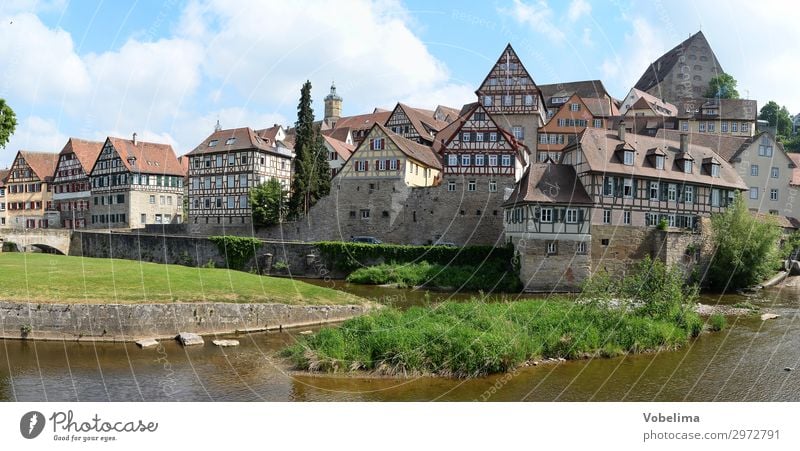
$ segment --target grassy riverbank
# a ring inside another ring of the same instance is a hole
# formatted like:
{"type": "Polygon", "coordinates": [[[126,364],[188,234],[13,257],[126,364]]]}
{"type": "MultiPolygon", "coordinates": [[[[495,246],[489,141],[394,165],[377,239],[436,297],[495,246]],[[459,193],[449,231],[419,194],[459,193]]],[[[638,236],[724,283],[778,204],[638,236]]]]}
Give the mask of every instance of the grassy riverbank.
{"type": "Polygon", "coordinates": [[[54,303],[141,303],[164,302],[262,302],[317,305],[336,304],[362,304],[365,299],[343,292],[287,279],[261,276],[228,269],[198,268],[114,259],[86,258],[47,254],[19,253],[0,253],[0,300],[54,303]]]}
{"type": "Polygon", "coordinates": [[[457,266],[434,264],[424,261],[419,263],[391,264],[384,264],[357,269],[347,277],[347,281],[352,283],[377,285],[394,284],[400,287],[422,286],[432,288],[446,288],[470,291],[483,290],[489,292],[510,292],[519,291],[521,287],[518,276],[496,262],[487,263],[479,266],[457,266]]]}
{"type": "Polygon", "coordinates": [[[359,370],[387,375],[422,374],[467,377],[507,371],[531,359],[550,358],[574,359],[594,356],[607,357],[630,353],[680,348],[701,331],[702,322],[696,313],[686,310],[671,318],[661,318],[627,312],[620,309],[577,304],[566,299],[536,300],[485,304],[476,299],[466,303],[446,303],[433,307],[415,307],[406,311],[386,310],[349,320],[336,328],[324,328],[314,335],[284,351],[297,369],[309,371],[342,372],[359,370]]]}

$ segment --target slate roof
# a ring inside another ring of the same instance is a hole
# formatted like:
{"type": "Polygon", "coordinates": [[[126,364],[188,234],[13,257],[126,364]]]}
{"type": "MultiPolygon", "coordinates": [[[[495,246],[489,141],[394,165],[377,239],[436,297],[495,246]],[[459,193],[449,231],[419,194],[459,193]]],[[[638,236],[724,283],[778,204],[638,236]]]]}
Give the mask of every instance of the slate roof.
{"type": "Polygon", "coordinates": [[[699,133],[687,133],[674,130],[659,129],[655,134],[655,138],[670,141],[680,141],[680,135],[684,133],[689,135],[690,144],[691,143],[710,148],[726,161],[731,162],[735,156],[748,147],[754,141],[755,137],[740,137],[721,134],[699,133]]]}
{"type": "Polygon", "coordinates": [[[64,147],[58,155],[73,153],[79,161],[85,173],[88,174],[92,169],[103,147],[104,143],[103,142],[86,140],[70,137],[64,147]]]}
{"type": "MultiPolygon", "coordinates": [[[[642,91],[647,91],[665,79],[679,61],[680,56],[685,53],[692,45],[705,46],[710,49],[710,45],[701,30],[697,32],[664,54],[648,66],[634,87],[642,91]]],[[[714,58],[718,72],[724,72],[717,61],[715,56],[714,58]]]]}
{"type": "Polygon", "coordinates": [[[113,137],[108,137],[106,142],[110,142],[118,153],[123,164],[128,171],[161,175],[175,175],[185,177],[185,173],[181,165],[178,161],[173,148],[168,144],[146,142],[137,140],[136,144],[131,140],[113,137]],[[132,162],[132,157],[135,158],[135,168],[132,162]]]}
{"type": "Polygon", "coordinates": [[[588,128],[579,135],[578,141],[564,150],[567,151],[579,144],[582,149],[585,160],[591,172],[596,172],[629,176],[641,176],[665,180],[690,181],[696,183],[744,190],[748,188],[735,170],[728,161],[720,161],[720,177],[713,177],[699,164],[706,158],[712,158],[717,155],[712,149],[693,143],[688,143],[688,153],[695,162],[692,173],[685,173],[676,161],[681,153],[679,141],[670,140],[631,133],[627,134],[625,142],[619,140],[617,131],[588,128]],[[647,159],[647,155],[657,149],[663,150],[666,154],[665,168],[661,170],[657,169],[647,159]],[[635,150],[634,165],[624,165],[616,151],[622,146],[635,150]]]}
{"type": "Polygon", "coordinates": [[[585,80],[583,81],[565,82],[552,84],[538,85],[544,99],[547,107],[554,107],[558,108],[562,104],[552,104],[552,97],[569,97],[575,94],[583,98],[595,98],[610,97],[601,80],[585,80]]]}
{"type": "Polygon", "coordinates": [[[686,98],[677,102],[677,116],[682,119],[711,119],[730,120],[755,121],[758,114],[757,105],[757,101],[748,99],[709,99],[707,98],[695,99],[686,98]],[[706,108],[714,108],[719,110],[717,115],[704,115],[702,110],[706,108]]]}
{"type": "Polygon", "coordinates": [[[540,163],[532,163],[516,185],[509,198],[503,205],[508,206],[525,202],[591,205],[593,201],[578,178],[575,169],[572,165],[540,163]]]}

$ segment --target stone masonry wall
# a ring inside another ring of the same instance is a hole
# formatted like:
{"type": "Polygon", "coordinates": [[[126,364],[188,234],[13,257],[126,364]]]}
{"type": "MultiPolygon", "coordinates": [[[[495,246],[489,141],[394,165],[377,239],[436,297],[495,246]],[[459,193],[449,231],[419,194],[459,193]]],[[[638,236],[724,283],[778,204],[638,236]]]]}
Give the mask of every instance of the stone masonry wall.
{"type": "Polygon", "coordinates": [[[173,338],[180,332],[192,332],[200,334],[217,334],[263,330],[312,325],[343,320],[365,313],[370,307],[353,305],[337,306],[295,306],[280,304],[187,303],[161,304],[47,304],[0,302],[0,338],[23,338],[23,329],[31,328],[26,338],[35,339],[91,340],[114,341],[133,341],[143,338],[173,338]]]}
{"type": "MultiPolygon", "coordinates": [[[[577,248],[579,241],[567,240],[557,240],[557,253],[549,256],[546,251],[547,245],[553,240],[519,240],[515,245],[520,258],[520,278],[524,286],[524,291],[547,292],[579,291],[582,283],[591,275],[591,254],[579,254],[577,248]]],[[[587,251],[592,250],[587,245],[587,251]]]]}

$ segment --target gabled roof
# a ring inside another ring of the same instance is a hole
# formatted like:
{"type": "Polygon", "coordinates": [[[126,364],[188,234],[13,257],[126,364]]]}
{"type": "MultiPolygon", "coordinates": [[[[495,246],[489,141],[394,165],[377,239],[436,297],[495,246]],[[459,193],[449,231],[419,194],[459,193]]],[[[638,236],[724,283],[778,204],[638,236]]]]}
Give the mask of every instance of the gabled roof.
{"type": "Polygon", "coordinates": [[[636,109],[649,108],[657,114],[668,116],[677,116],[678,112],[678,108],[674,104],[667,102],[644,91],[634,88],[633,87],[626,98],[632,95],[636,95],[637,99],[626,112],[630,109],[636,109]]]}
{"type": "Polygon", "coordinates": [[[655,138],[667,141],[679,141],[681,134],[689,134],[689,142],[695,144],[709,148],[719,155],[724,160],[730,162],[753,142],[755,137],[742,137],[720,134],[696,133],[688,133],[675,130],[660,129],[655,133],[655,138]]]}
{"type": "Polygon", "coordinates": [[[454,108],[441,105],[438,105],[434,113],[434,118],[445,122],[450,123],[457,119],[460,115],[459,109],[454,108]]]}
{"type": "Polygon", "coordinates": [[[748,99],[715,99],[703,98],[695,99],[688,98],[680,100],[677,104],[678,113],[677,114],[679,118],[698,119],[707,118],[727,120],[755,121],[758,114],[757,105],[757,101],[748,99]],[[718,114],[712,116],[704,115],[703,110],[709,108],[718,110],[718,114]]]}
{"type": "Polygon", "coordinates": [[[5,185],[5,181],[8,176],[10,172],[10,170],[8,169],[0,169],[0,187],[1,187],[5,185]]]}
{"type": "MultiPolygon", "coordinates": [[[[720,177],[713,177],[701,168],[695,168],[691,174],[684,173],[677,163],[674,163],[681,152],[679,141],[672,141],[643,135],[627,134],[625,142],[619,140],[617,132],[600,129],[588,128],[579,136],[577,143],[567,147],[566,152],[579,145],[590,171],[608,174],[617,174],[623,176],[642,176],[664,180],[689,181],[696,183],[743,190],[748,189],[735,169],[726,160],[720,164],[720,177]],[[646,160],[649,151],[658,146],[666,152],[666,164],[663,170],[656,169],[646,160]],[[629,145],[634,151],[634,165],[626,165],[615,154],[615,150],[621,145],[629,145]]],[[[716,155],[712,149],[689,142],[687,152],[696,162],[716,155]]]]}
{"type": "Polygon", "coordinates": [[[348,160],[355,150],[355,146],[346,143],[346,142],[338,140],[330,136],[323,134],[323,139],[330,147],[334,151],[344,160],[348,160]]]}
{"type": "MultiPolygon", "coordinates": [[[[509,42],[496,62],[487,74],[476,91],[476,93],[480,93],[486,86],[488,80],[496,69],[501,70],[501,68],[506,59],[519,64],[519,69],[527,80],[529,80],[532,85],[536,87],[539,92],[540,98],[542,95],[541,91],[538,87],[513,48],[509,42]]],[[[544,99],[542,96],[542,102],[544,99]]]]}
{"type": "Polygon", "coordinates": [[[352,137],[350,136],[351,130],[349,127],[338,127],[336,128],[322,131],[321,133],[323,136],[330,137],[336,140],[341,141],[346,143],[348,137],[352,137]]]}
{"type": "Polygon", "coordinates": [[[461,116],[439,132],[436,136],[432,145],[433,150],[437,155],[441,155],[448,145],[461,130],[470,116],[477,111],[483,112],[486,116],[487,120],[494,124],[494,127],[517,152],[519,158],[523,159],[523,155],[527,150],[527,146],[517,140],[514,136],[501,126],[499,126],[492,116],[483,106],[478,103],[472,103],[470,107],[462,112],[461,116]]]}
{"type": "Polygon", "coordinates": [[[63,155],[73,153],[79,161],[85,173],[88,174],[93,167],[103,147],[104,142],[86,140],[70,137],[64,147],[58,155],[63,155]]]}
{"type": "Polygon", "coordinates": [[[279,141],[269,141],[255,133],[255,131],[248,127],[229,129],[216,131],[210,135],[200,144],[186,155],[196,155],[210,153],[214,153],[252,149],[256,149],[287,157],[291,157],[292,153],[291,149],[287,148],[279,141]]]}
{"type": "Polygon", "coordinates": [[[800,153],[795,153],[791,152],[786,154],[791,160],[793,162],[795,167],[792,170],[792,175],[790,183],[791,186],[800,186],[800,153]]]}
{"type": "Polygon", "coordinates": [[[54,176],[59,154],[47,152],[39,152],[20,150],[18,156],[22,157],[27,164],[40,180],[44,181],[51,180],[54,176]]]}
{"type": "Polygon", "coordinates": [[[162,175],[175,175],[185,177],[185,173],[174,152],[173,148],[168,144],[146,142],[137,140],[136,144],[131,140],[113,137],[108,137],[105,143],[109,143],[114,147],[126,169],[131,172],[135,172],[162,175]]]}
{"type": "MultiPolygon", "coordinates": [[[[437,169],[442,169],[441,163],[433,151],[431,147],[410,140],[392,132],[380,124],[376,123],[373,128],[377,127],[380,132],[389,139],[407,156],[415,160],[437,169]]],[[[365,141],[360,146],[367,146],[370,144],[365,141]]]]}
{"type": "Polygon", "coordinates": [[[383,125],[386,126],[398,110],[402,111],[409,120],[420,136],[428,141],[432,141],[436,133],[450,125],[446,122],[435,119],[433,111],[419,108],[411,107],[403,103],[399,102],[386,121],[383,125]],[[433,136],[428,133],[427,129],[434,130],[433,136]]]}
{"type": "Polygon", "coordinates": [[[282,128],[279,124],[274,124],[273,126],[268,128],[257,130],[256,129],[255,133],[265,139],[269,142],[273,142],[277,141],[277,137],[282,128]]]}
{"type": "Polygon", "coordinates": [[[508,206],[525,202],[553,204],[553,203],[579,205],[591,205],[593,201],[578,178],[575,169],[572,165],[539,163],[533,163],[527,169],[507,200],[503,205],[508,206]]]}
{"type": "Polygon", "coordinates": [[[597,98],[587,98],[581,97],[581,100],[594,117],[607,117],[620,115],[616,106],[609,97],[597,98]]]}
{"type": "MultiPolygon", "coordinates": [[[[680,56],[684,55],[691,46],[703,46],[711,48],[702,31],[698,31],[650,64],[634,87],[642,91],[649,90],[665,79],[679,61],[680,56]]],[[[721,73],[724,72],[720,66],[718,61],[715,56],[713,57],[717,72],[721,73]]],[[[713,50],[711,52],[713,56],[713,50]]]]}

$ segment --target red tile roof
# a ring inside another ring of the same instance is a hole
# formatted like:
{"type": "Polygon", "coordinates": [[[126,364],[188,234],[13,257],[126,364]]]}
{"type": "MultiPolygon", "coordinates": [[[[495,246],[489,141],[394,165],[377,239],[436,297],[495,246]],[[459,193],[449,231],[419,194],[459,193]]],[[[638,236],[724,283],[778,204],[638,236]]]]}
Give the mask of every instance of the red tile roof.
{"type": "Polygon", "coordinates": [[[344,161],[348,160],[355,150],[355,146],[346,143],[329,136],[323,134],[323,139],[344,161]]]}
{"type": "Polygon", "coordinates": [[[36,152],[20,150],[19,153],[40,180],[45,181],[52,179],[56,168],[58,158],[58,154],[46,152],[36,152]]]}
{"type": "Polygon", "coordinates": [[[8,169],[0,169],[0,187],[1,187],[5,185],[5,180],[8,176],[10,172],[10,170],[8,169]]]}
{"type": "Polygon", "coordinates": [[[88,174],[92,169],[102,149],[104,144],[103,142],[86,140],[70,137],[64,147],[58,155],[63,155],[73,153],[79,161],[85,173],[88,174]]]}
{"type": "Polygon", "coordinates": [[[107,140],[114,148],[121,158],[122,162],[129,171],[134,172],[164,175],[170,175],[185,176],[186,174],[178,160],[172,147],[168,144],[146,142],[137,140],[136,144],[131,140],[113,137],[108,137],[107,140]]]}
{"type": "Polygon", "coordinates": [[[291,149],[283,146],[277,141],[268,141],[257,134],[255,131],[248,127],[239,128],[216,131],[210,135],[200,144],[186,155],[193,155],[252,149],[256,149],[288,157],[291,157],[292,153],[291,149]]]}
{"type": "Polygon", "coordinates": [[[374,123],[384,124],[388,119],[391,114],[391,111],[380,110],[372,113],[352,116],[343,117],[336,121],[335,128],[348,128],[355,130],[370,129],[374,123]]]}
{"type": "Polygon", "coordinates": [[[442,170],[441,163],[433,151],[431,147],[410,140],[392,132],[380,124],[376,123],[374,127],[378,127],[386,137],[394,142],[401,151],[409,157],[415,160],[437,169],[442,170]]]}
{"type": "Polygon", "coordinates": [[[795,166],[792,170],[792,175],[790,185],[795,186],[800,186],[800,153],[787,152],[787,156],[791,159],[795,166]]]}

